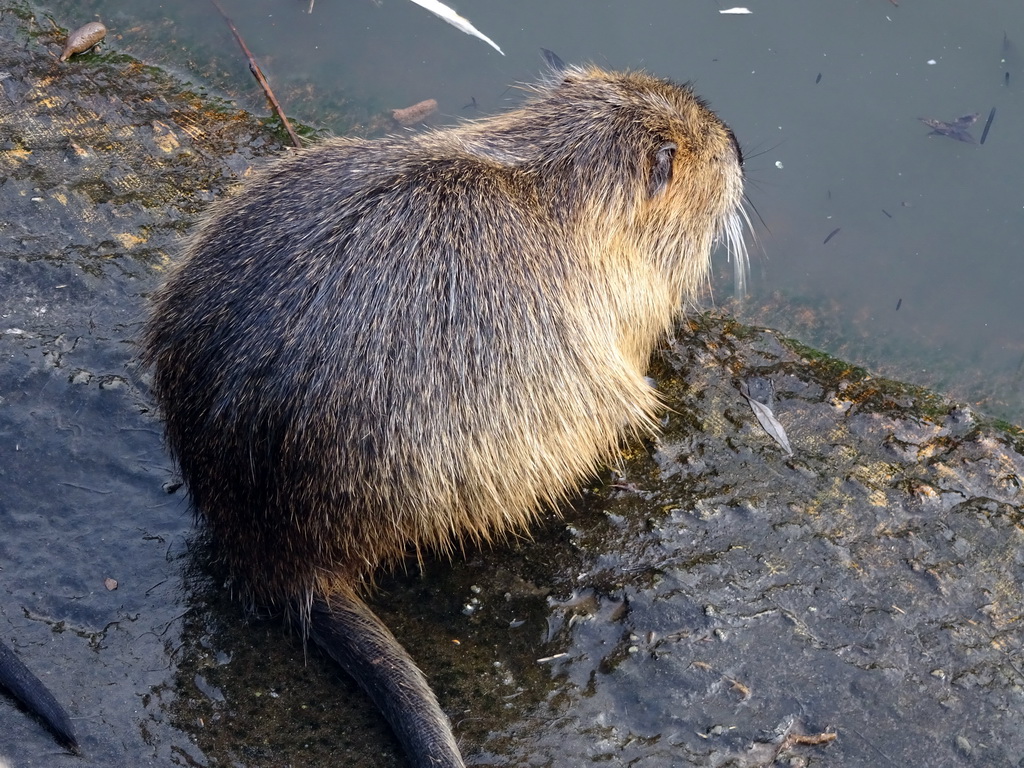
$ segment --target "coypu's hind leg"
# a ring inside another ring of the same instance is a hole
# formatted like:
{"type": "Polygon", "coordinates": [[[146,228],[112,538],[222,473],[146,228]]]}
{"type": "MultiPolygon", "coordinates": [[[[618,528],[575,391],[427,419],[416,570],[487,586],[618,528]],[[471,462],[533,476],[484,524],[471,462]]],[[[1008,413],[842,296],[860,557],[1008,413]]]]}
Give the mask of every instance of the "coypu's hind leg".
{"type": "Polygon", "coordinates": [[[10,648],[0,642],[0,687],[5,689],[28,710],[41,719],[62,745],[74,753],[79,753],[79,746],[69,717],[64,709],[42,682],[36,677],[10,648]]]}
{"type": "Polygon", "coordinates": [[[449,723],[426,679],[413,660],[384,624],[356,594],[332,593],[328,599],[315,599],[311,610],[309,630],[314,641],[322,648],[358,682],[385,716],[404,748],[409,764],[415,768],[465,768],[449,723]]]}

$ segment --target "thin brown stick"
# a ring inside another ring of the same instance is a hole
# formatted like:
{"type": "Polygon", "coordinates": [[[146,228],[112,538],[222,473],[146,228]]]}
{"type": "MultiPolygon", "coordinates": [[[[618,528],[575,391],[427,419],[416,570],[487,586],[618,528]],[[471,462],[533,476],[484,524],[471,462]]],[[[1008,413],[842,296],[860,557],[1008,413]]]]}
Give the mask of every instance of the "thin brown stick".
{"type": "Polygon", "coordinates": [[[278,116],[289,135],[295,147],[302,147],[302,142],[291,126],[284,112],[272,91],[255,58],[244,41],[238,30],[223,9],[217,0],[211,0],[211,2],[225,20],[248,60],[250,70],[264,91],[274,111],[278,116]]]}

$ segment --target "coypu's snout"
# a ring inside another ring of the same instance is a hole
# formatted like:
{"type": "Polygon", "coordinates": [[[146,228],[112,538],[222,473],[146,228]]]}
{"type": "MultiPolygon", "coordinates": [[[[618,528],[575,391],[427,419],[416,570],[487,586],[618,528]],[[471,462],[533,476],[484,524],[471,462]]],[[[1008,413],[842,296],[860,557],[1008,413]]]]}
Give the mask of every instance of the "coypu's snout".
{"type": "Polygon", "coordinates": [[[738,163],[742,169],[744,163],[744,159],[742,149],[733,131],[727,125],[726,127],[727,131],[737,158],[738,163]]]}
{"type": "Polygon", "coordinates": [[[736,161],[725,173],[727,177],[726,209],[719,221],[716,242],[724,241],[728,257],[733,262],[735,295],[740,298],[746,296],[749,260],[746,242],[744,235],[745,231],[752,231],[750,219],[744,204],[743,185],[743,165],[744,161],[742,149],[733,131],[728,126],[724,126],[736,161]]]}

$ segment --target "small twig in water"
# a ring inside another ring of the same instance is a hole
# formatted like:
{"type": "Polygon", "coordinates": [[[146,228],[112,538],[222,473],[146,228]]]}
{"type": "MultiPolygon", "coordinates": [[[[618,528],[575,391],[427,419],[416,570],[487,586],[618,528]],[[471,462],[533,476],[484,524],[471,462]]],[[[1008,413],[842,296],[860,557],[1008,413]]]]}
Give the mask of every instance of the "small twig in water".
{"type": "MultiPolygon", "coordinates": [[[[289,135],[295,147],[302,147],[302,142],[291,126],[284,112],[272,91],[255,58],[245,43],[238,30],[223,9],[217,0],[211,0],[211,2],[225,20],[248,60],[250,70],[264,91],[274,111],[278,116],[289,135]]],[[[313,7],[311,2],[310,11],[313,7]]]]}

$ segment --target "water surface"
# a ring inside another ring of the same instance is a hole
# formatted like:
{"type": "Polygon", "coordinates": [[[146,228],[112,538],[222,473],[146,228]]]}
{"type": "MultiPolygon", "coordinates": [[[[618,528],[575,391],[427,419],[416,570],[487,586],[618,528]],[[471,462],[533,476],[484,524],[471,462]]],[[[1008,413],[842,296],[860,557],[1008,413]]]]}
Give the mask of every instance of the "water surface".
{"type": "MultiPolygon", "coordinates": [[[[1024,304],[1019,299],[1023,288],[1024,200],[1020,162],[1024,77],[1018,46],[1024,44],[1024,4],[992,0],[895,4],[889,0],[806,0],[746,3],[751,15],[721,15],[729,3],[652,0],[573,2],[569,0],[461,1],[457,9],[504,49],[506,57],[405,0],[317,0],[310,15],[308,0],[223,0],[229,13],[293,115],[343,132],[364,116],[431,98],[439,100],[441,124],[502,108],[519,97],[510,84],[532,80],[541,66],[538,48],[551,48],[569,62],[590,61],[609,67],[641,67],[674,79],[691,81],[733,127],[748,154],[749,199],[759,215],[750,296],[731,309],[744,319],[765,323],[887,375],[938,388],[1017,421],[1024,421],[1024,304]],[[997,111],[984,146],[935,135],[918,118],[951,119],[978,112],[972,135],[977,141],[992,107],[997,111]]],[[[149,5],[117,0],[55,4],[74,26],[98,13],[112,29],[112,46],[154,59],[241,95],[243,104],[262,110],[266,106],[223,20],[206,0],[149,5]]],[[[726,280],[717,286],[715,300],[727,304],[732,290],[726,280]]]]}

